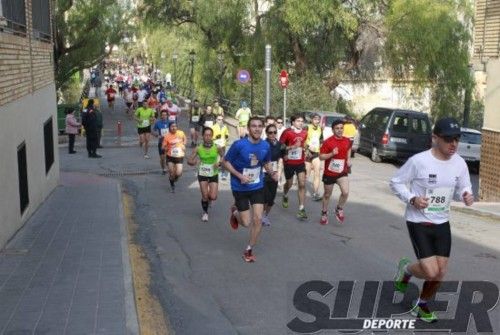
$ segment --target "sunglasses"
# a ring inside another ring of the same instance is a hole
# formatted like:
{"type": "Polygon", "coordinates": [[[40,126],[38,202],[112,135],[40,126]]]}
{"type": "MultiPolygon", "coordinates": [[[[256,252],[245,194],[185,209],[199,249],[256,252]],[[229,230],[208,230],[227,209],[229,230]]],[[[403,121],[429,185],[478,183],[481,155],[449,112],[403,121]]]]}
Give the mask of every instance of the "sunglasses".
{"type": "Polygon", "coordinates": [[[445,143],[450,143],[455,142],[453,141],[459,142],[460,138],[460,135],[456,135],[458,136],[441,136],[441,137],[445,143]]]}
{"type": "Polygon", "coordinates": [[[278,124],[283,124],[283,121],[277,121],[278,124]]]}
{"type": "Polygon", "coordinates": [[[275,131],[268,131],[267,134],[277,134],[277,132],[275,131]]]}

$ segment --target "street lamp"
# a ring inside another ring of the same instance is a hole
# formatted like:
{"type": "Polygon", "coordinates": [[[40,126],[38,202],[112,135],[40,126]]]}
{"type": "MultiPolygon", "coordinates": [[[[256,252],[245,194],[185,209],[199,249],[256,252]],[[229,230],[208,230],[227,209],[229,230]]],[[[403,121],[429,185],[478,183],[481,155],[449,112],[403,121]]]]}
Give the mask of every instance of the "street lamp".
{"type": "Polygon", "coordinates": [[[172,56],[172,59],[174,67],[174,73],[172,81],[174,83],[174,87],[176,84],[176,79],[177,81],[176,72],[176,66],[178,55],[176,52],[175,50],[172,56]]]}
{"type": "Polygon", "coordinates": [[[219,49],[217,52],[217,58],[220,72],[219,70],[219,74],[218,83],[219,84],[218,93],[219,98],[223,97],[223,78],[225,70],[224,61],[224,51],[223,51],[219,49]]]}
{"type": "Polygon", "coordinates": [[[191,50],[189,54],[190,68],[191,66],[190,73],[190,98],[192,102],[194,99],[194,88],[193,90],[194,84],[194,66],[195,58],[196,54],[194,50],[191,50]]]}

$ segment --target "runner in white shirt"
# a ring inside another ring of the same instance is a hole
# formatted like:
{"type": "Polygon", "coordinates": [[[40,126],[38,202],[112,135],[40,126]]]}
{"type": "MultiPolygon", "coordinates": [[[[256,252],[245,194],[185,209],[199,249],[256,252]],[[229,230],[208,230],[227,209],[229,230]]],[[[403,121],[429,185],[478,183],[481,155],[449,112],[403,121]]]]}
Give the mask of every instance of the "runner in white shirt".
{"type": "Polygon", "coordinates": [[[446,273],[451,246],[451,237],[449,221],[450,203],[452,199],[463,201],[467,206],[471,206],[474,200],[468,168],[464,160],[456,153],[461,132],[458,122],[452,118],[445,118],[436,122],[433,132],[433,148],[413,156],[400,168],[390,182],[391,189],[401,200],[407,204],[405,216],[410,237],[418,261],[412,264],[408,258],[402,258],[399,262],[395,280],[395,288],[401,292],[405,292],[409,281],[412,276],[425,280],[419,299],[412,310],[412,314],[426,322],[437,322],[436,314],[428,309],[427,303],[435,294],[446,273]]]}
{"type": "Polygon", "coordinates": [[[145,99],[147,95],[147,92],[145,88],[143,87],[137,92],[138,96],[138,102],[139,104],[144,103],[145,99]]]}

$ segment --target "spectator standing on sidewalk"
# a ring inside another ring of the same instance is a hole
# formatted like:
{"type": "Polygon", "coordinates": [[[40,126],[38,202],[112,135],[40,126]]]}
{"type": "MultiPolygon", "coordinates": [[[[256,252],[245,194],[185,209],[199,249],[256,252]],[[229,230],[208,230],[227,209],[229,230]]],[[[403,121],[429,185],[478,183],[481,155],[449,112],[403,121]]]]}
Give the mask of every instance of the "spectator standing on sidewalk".
{"type": "Polygon", "coordinates": [[[73,108],[66,110],[66,118],[65,120],[66,128],[65,130],[68,135],[68,153],[71,154],[75,154],[76,152],[74,149],[75,137],[78,132],[81,125],[76,119],[73,108]]]}
{"type": "Polygon", "coordinates": [[[97,137],[98,135],[97,142],[97,148],[102,148],[101,142],[101,138],[103,129],[103,117],[102,112],[98,109],[97,108],[95,109],[97,124],[97,137]]]}
{"type": "Polygon", "coordinates": [[[96,150],[98,146],[98,127],[97,116],[95,111],[96,109],[94,105],[94,100],[89,98],[88,102],[87,107],[82,114],[82,125],[84,126],[86,134],[86,140],[88,155],[89,158],[101,158],[102,156],[97,154],[96,150]]]}

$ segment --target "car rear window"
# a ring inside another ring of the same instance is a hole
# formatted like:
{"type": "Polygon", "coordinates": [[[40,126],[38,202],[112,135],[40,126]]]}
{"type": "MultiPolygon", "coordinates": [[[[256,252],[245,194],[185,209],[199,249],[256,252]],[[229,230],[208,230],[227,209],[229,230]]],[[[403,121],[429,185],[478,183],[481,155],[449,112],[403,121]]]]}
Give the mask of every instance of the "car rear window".
{"type": "Polygon", "coordinates": [[[462,132],[460,141],[465,143],[472,144],[481,144],[481,134],[472,133],[468,132],[462,132]]]}
{"type": "Polygon", "coordinates": [[[325,120],[325,126],[330,127],[331,127],[333,121],[336,120],[341,119],[342,121],[343,117],[335,116],[326,116],[325,118],[326,122],[325,120]]]}
{"type": "Polygon", "coordinates": [[[396,132],[408,132],[408,125],[409,119],[407,116],[403,115],[396,115],[394,118],[392,126],[392,129],[396,132]]]}
{"type": "Polygon", "coordinates": [[[429,124],[426,119],[420,118],[413,118],[411,124],[411,128],[413,133],[420,134],[430,134],[431,130],[429,124]]]}

